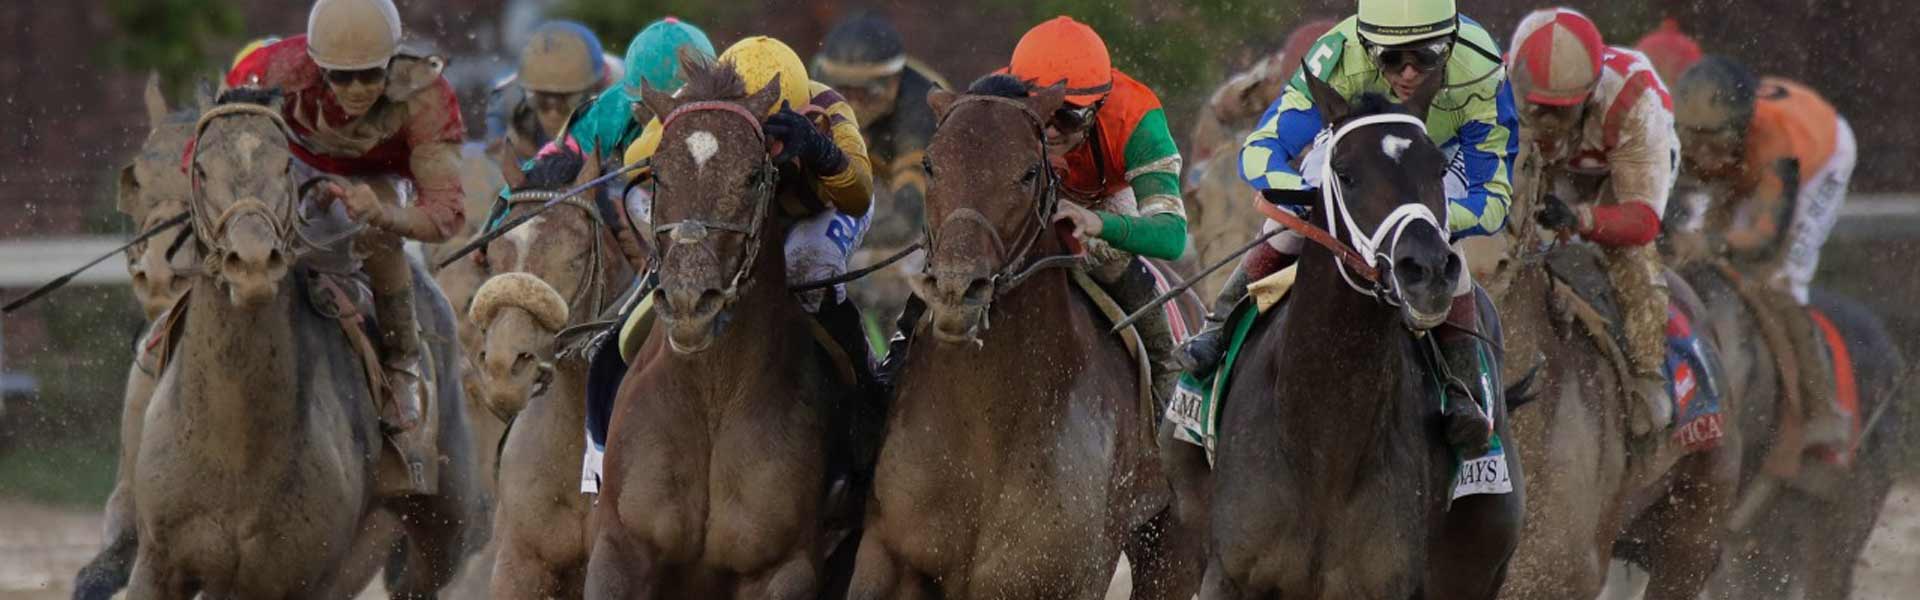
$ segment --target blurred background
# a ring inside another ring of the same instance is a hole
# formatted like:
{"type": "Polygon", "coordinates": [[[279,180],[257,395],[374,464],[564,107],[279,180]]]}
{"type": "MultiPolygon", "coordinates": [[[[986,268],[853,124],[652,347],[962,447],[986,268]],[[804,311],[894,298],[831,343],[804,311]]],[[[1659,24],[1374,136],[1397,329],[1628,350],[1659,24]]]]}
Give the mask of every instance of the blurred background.
{"type": "MultiPolygon", "coordinates": [[[[251,38],[302,33],[309,5],[306,0],[68,0],[59,2],[7,2],[0,16],[0,179],[0,297],[11,298],[125,240],[133,226],[114,210],[115,174],[146,135],[140,94],[147,71],[158,71],[173,107],[187,102],[197,79],[212,77],[251,38]]],[[[1311,18],[1339,18],[1352,13],[1353,0],[908,0],[884,2],[809,0],[398,0],[410,38],[452,58],[448,75],[460,92],[470,134],[478,136],[485,92],[510,69],[525,33],[545,18],[574,18],[591,26],[614,56],[641,25],[674,14],[704,27],[720,47],[748,34],[773,34],[808,55],[836,19],[859,10],[877,10],[893,18],[910,52],[959,85],[1003,64],[1026,28],[1056,14],[1069,14],[1095,27],[1107,40],[1117,65],[1160,93],[1183,145],[1201,104],[1226,77],[1271,53],[1294,26],[1311,18]]],[[[1901,0],[1756,0],[1726,1],[1611,0],[1567,2],[1594,17],[1612,44],[1626,45],[1672,17],[1710,53],[1729,53],[1763,72],[1801,80],[1825,95],[1854,125],[1862,149],[1847,212],[1823,262],[1823,283],[1872,301],[1894,325],[1912,357],[1920,325],[1905,299],[1920,296],[1911,259],[1920,255],[1920,222],[1910,215],[1913,192],[1920,188],[1920,119],[1912,118],[1920,80],[1912,71],[1920,13],[1901,0]]],[[[0,322],[0,511],[32,506],[98,507],[111,487],[118,414],[131,341],[142,323],[118,257],[89,272],[78,284],[0,322]]],[[[1482,22],[1504,45],[1514,22],[1542,2],[1460,0],[1461,12],[1482,22]]]]}

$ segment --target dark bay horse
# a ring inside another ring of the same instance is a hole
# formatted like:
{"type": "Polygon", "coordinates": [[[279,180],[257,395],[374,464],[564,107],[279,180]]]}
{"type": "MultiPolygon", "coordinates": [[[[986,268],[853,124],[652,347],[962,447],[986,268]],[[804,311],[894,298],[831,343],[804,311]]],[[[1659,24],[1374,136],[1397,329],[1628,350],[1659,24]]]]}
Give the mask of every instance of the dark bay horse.
{"type": "Polygon", "coordinates": [[[465,420],[457,377],[451,311],[418,261],[413,264],[417,305],[440,401],[438,496],[376,496],[382,441],[367,374],[339,322],[320,313],[308,299],[314,273],[299,257],[299,238],[287,129],[269,92],[241,89],[201,117],[190,167],[196,190],[188,204],[200,255],[210,258],[194,277],[175,355],[161,375],[148,411],[137,460],[138,550],[129,595],[135,598],[333,598],[353,596],[380,566],[386,566],[388,588],[400,596],[429,597],[450,580],[467,551],[469,530],[485,521],[477,511],[465,420]]]}
{"type": "Polygon", "coordinates": [[[802,305],[787,290],[784,245],[789,218],[781,209],[806,183],[797,172],[785,172],[771,160],[760,121],[778,98],[778,79],[750,95],[732,66],[687,59],[680,63],[689,83],[674,98],[649,88],[642,98],[664,122],[663,140],[651,161],[657,187],[653,202],[659,283],[654,297],[658,320],[619,388],[609,428],[602,493],[591,515],[592,542],[587,584],[589,598],[736,598],[811,599],[834,578],[822,568],[857,516],[847,504],[858,496],[837,483],[830,457],[845,436],[841,417],[860,391],[821,356],[802,305]]]}
{"type": "MultiPolygon", "coordinates": [[[[1442,322],[1463,267],[1450,251],[1439,214],[1446,214],[1441,179],[1447,161],[1425,132],[1424,117],[1442,78],[1434,76],[1401,107],[1370,93],[1351,105],[1327,84],[1306,75],[1315,105],[1333,129],[1328,186],[1311,222],[1360,252],[1350,265],[1325,246],[1309,244],[1298,260],[1299,276],[1288,301],[1255,322],[1224,401],[1209,517],[1210,563],[1201,598],[1246,598],[1491,598],[1497,593],[1519,533],[1523,503],[1519,465],[1509,460],[1512,493],[1451,498],[1455,457],[1444,437],[1433,379],[1416,356],[1429,328],[1442,322]],[[1380,275],[1375,288],[1362,286],[1368,260],[1380,275]]],[[[1496,400],[1490,411],[1510,450],[1504,405],[1496,400]]]]}
{"type": "Polygon", "coordinates": [[[889,416],[850,599],[968,598],[1099,599],[1123,549],[1134,562],[1135,598],[1189,598],[1197,582],[1198,557],[1188,557],[1185,578],[1170,572],[1162,547],[1169,494],[1152,436],[1156,414],[1141,414],[1133,360],[1090,301],[1074,288],[1067,269],[1039,266],[1072,255],[1049,222],[1058,201],[1041,129],[1065,96],[1061,86],[1032,91],[1010,77],[1012,92],[982,93],[989,77],[964,96],[938,90],[928,98],[941,123],[929,145],[927,215],[930,252],[926,269],[913,283],[930,308],[929,337],[909,351],[889,416]]]}

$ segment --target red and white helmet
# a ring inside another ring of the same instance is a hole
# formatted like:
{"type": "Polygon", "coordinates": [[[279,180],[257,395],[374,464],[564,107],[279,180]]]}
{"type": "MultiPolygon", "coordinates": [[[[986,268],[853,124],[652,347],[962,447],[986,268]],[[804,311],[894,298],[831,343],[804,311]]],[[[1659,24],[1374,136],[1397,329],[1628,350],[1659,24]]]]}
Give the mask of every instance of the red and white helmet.
{"type": "Polygon", "coordinates": [[[1512,39],[1508,76],[1516,97],[1530,103],[1559,106],[1569,106],[1584,102],[1600,80],[1605,45],[1595,24],[1585,15],[1566,7],[1534,11],[1520,22],[1512,39]]]}

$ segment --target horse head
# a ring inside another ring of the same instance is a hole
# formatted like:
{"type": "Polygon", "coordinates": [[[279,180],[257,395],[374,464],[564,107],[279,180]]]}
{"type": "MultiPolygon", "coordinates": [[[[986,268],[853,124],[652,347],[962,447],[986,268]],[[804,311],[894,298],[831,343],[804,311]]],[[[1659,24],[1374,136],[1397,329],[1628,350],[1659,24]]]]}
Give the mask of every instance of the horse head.
{"type": "Polygon", "coordinates": [[[492,277],[476,291],[469,312],[469,321],[482,331],[483,341],[476,361],[481,380],[480,389],[482,404],[504,419],[520,412],[531,397],[541,392],[552,380],[556,351],[555,336],[568,323],[570,312],[564,297],[539,276],[523,272],[511,272],[492,277]]]}
{"type": "Polygon", "coordinates": [[[927,99],[940,123],[928,146],[925,163],[928,182],[925,204],[928,250],[925,270],[909,280],[916,294],[928,302],[936,340],[950,343],[976,340],[984,328],[993,298],[1013,284],[1014,270],[1024,268],[1029,252],[1053,231],[1049,224],[1055,202],[1055,178],[1044,147],[1045,118],[1062,104],[1065,92],[1061,85],[1035,90],[1011,76],[993,75],[976,82],[965,95],[936,89],[927,99]]]}
{"type": "MultiPolygon", "coordinates": [[[[150,121],[150,130],[135,158],[120,170],[117,189],[117,208],[145,232],[185,211],[189,190],[187,178],[180,168],[180,158],[193,134],[196,113],[190,111],[170,112],[158,85],[158,76],[149,77],[145,98],[150,121]]],[[[127,249],[126,257],[133,290],[148,319],[154,319],[185,291],[191,280],[178,276],[191,268],[183,263],[191,253],[179,253],[186,234],[185,228],[174,228],[127,249]]]]}
{"type": "Polygon", "coordinates": [[[202,275],[228,291],[229,301],[240,308],[254,308],[275,297],[292,261],[296,194],[289,141],[292,136],[278,109],[279,91],[238,88],[225,91],[213,107],[201,116],[195,128],[195,142],[189,158],[189,210],[194,233],[204,258],[202,275]]]}
{"type": "MultiPolygon", "coordinates": [[[[1410,328],[1428,329],[1443,322],[1464,269],[1461,259],[1450,249],[1443,219],[1448,213],[1443,183],[1450,161],[1430,139],[1424,125],[1429,106],[1441,86],[1442,77],[1432,77],[1399,106],[1376,94],[1364,94],[1352,103],[1310,73],[1303,73],[1310,94],[1332,132],[1322,184],[1322,204],[1314,219],[1373,265],[1382,281],[1375,282],[1388,303],[1398,303],[1410,328]]],[[[1335,265],[1352,286],[1361,289],[1343,265],[1335,265]]]]}
{"type": "Polygon", "coordinates": [[[778,214],[773,205],[779,171],[770,156],[761,122],[779,97],[779,77],[749,95],[733,66],[682,55],[680,64],[689,81],[676,97],[642,86],[643,102],[656,114],[661,115],[662,139],[651,159],[654,190],[651,213],[659,262],[656,302],[673,351],[694,354],[710,347],[725,325],[724,313],[751,282],[756,260],[778,214]]]}

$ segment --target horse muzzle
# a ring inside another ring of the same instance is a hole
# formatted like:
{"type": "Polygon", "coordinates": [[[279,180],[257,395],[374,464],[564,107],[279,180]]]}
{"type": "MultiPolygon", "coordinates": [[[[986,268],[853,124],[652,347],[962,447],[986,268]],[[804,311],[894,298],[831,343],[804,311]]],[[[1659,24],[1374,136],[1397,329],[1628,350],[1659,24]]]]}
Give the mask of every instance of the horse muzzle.
{"type": "Polygon", "coordinates": [[[933,335],[939,342],[952,344],[967,343],[980,344],[980,335],[989,327],[988,315],[993,293],[992,281],[986,277],[921,274],[909,279],[910,285],[920,297],[928,300],[933,335]]]}
{"type": "Polygon", "coordinates": [[[230,302],[239,308],[256,308],[276,296],[281,282],[286,277],[290,262],[273,228],[264,218],[247,215],[232,221],[217,252],[219,282],[227,289],[230,302]]]}
{"type": "Polygon", "coordinates": [[[1466,274],[1462,258],[1436,236],[1432,239],[1410,237],[1407,244],[1396,246],[1390,268],[1383,272],[1392,293],[1399,304],[1403,319],[1408,327],[1415,330],[1427,330],[1444,323],[1451,305],[1454,291],[1466,274]]]}
{"type": "Polygon", "coordinates": [[[665,327],[669,345],[676,353],[692,354],[708,350],[721,334],[727,320],[723,314],[727,304],[725,296],[718,288],[701,288],[677,287],[670,289],[664,285],[656,290],[660,324],[665,327]]]}

